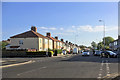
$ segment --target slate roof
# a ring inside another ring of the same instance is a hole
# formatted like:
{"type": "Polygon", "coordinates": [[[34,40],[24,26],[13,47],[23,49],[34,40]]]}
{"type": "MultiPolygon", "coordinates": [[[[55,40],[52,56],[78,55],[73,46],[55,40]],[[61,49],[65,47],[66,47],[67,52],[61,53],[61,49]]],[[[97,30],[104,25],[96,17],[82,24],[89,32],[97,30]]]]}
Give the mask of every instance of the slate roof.
{"type": "Polygon", "coordinates": [[[25,32],[11,37],[9,38],[38,38],[36,37],[40,38],[38,37],[43,38],[50,39],[48,37],[44,36],[41,34],[32,30],[25,32]]]}

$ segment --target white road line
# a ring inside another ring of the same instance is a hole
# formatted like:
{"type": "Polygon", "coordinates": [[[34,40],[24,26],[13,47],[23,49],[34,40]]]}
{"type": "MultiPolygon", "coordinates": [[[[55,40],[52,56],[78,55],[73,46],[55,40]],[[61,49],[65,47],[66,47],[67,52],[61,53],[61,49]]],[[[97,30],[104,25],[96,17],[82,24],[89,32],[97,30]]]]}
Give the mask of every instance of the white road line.
{"type": "Polygon", "coordinates": [[[43,67],[36,69],[35,69],[28,71],[21,73],[17,74],[17,76],[19,76],[23,74],[29,73],[34,71],[46,68],[48,67],[43,66],[45,67],[43,67]]]}
{"type": "Polygon", "coordinates": [[[108,60],[106,60],[106,68],[107,72],[106,76],[110,76],[110,72],[108,60]]]}
{"type": "Polygon", "coordinates": [[[102,77],[103,65],[104,60],[102,60],[99,73],[97,78],[99,79],[103,78],[102,77]]]}

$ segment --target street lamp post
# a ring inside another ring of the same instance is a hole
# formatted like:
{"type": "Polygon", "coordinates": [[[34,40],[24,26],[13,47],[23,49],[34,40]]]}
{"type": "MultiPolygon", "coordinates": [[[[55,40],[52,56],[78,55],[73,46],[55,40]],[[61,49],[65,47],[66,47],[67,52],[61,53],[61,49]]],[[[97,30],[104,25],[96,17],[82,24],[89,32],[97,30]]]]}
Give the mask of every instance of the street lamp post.
{"type": "Polygon", "coordinates": [[[103,22],[103,38],[104,48],[104,52],[105,50],[105,24],[104,20],[99,20],[99,22],[103,22]]]}

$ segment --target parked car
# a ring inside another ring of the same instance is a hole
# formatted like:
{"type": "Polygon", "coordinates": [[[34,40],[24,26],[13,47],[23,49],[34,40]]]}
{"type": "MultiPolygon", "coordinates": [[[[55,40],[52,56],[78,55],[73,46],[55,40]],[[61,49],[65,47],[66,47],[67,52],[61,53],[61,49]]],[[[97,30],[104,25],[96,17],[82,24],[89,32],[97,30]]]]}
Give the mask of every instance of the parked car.
{"type": "Polygon", "coordinates": [[[84,51],[83,53],[82,51],[82,56],[89,56],[90,55],[89,51],[84,51]]]}
{"type": "Polygon", "coordinates": [[[76,48],[73,49],[73,54],[77,54],[78,53],[78,49],[76,48]]]}
{"type": "Polygon", "coordinates": [[[67,50],[62,50],[62,52],[65,56],[67,54],[66,51],[67,50]]]}
{"type": "Polygon", "coordinates": [[[102,51],[100,55],[101,59],[102,57],[111,58],[112,57],[117,58],[117,54],[111,51],[102,51]]]}
{"type": "Polygon", "coordinates": [[[95,51],[94,56],[100,56],[101,52],[102,51],[95,51]]]}

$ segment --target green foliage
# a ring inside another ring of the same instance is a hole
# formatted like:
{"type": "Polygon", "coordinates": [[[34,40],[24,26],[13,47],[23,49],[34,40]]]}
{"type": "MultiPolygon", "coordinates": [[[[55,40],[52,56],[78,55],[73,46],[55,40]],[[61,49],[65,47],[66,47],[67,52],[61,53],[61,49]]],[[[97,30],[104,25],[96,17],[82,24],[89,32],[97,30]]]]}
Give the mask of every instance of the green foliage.
{"type": "MultiPolygon", "coordinates": [[[[105,38],[105,49],[107,49],[108,51],[109,47],[109,44],[115,40],[111,37],[105,37],[104,39],[103,37],[103,41],[105,38]]],[[[99,42],[97,46],[97,49],[104,49],[104,41],[100,42],[99,42]]]]}
{"type": "Polygon", "coordinates": [[[104,48],[104,46],[102,42],[99,42],[97,46],[98,51],[99,50],[104,48]]]}
{"type": "MultiPolygon", "coordinates": [[[[115,40],[111,37],[106,37],[102,39],[104,40],[105,38],[105,45],[108,46],[109,46],[110,43],[114,41],[115,40]]],[[[103,42],[103,41],[102,41],[102,42],[103,42]]]]}
{"type": "Polygon", "coordinates": [[[52,51],[50,51],[51,55],[53,55],[55,53],[52,51]]]}
{"type": "Polygon", "coordinates": [[[105,46],[105,49],[108,50],[109,50],[109,46],[105,46]]]}
{"type": "Polygon", "coordinates": [[[52,49],[48,48],[48,51],[54,51],[52,49]]]}
{"type": "Polygon", "coordinates": [[[46,52],[47,53],[48,53],[49,58],[50,57],[55,53],[52,51],[47,52],[45,51],[27,51],[26,54],[29,55],[33,56],[36,55],[43,56],[47,56],[46,52]]]}
{"type": "Polygon", "coordinates": [[[6,42],[0,42],[0,48],[5,49],[5,46],[9,44],[6,42]]]}
{"type": "Polygon", "coordinates": [[[86,46],[82,45],[80,47],[82,50],[86,48],[86,46]]]}
{"type": "Polygon", "coordinates": [[[29,55],[46,55],[46,51],[27,51],[26,54],[29,55]]]}
{"type": "Polygon", "coordinates": [[[55,49],[55,51],[54,52],[58,54],[62,53],[62,50],[60,49],[55,49]]]}
{"type": "Polygon", "coordinates": [[[97,44],[93,41],[91,44],[92,47],[95,48],[97,47],[97,44]]]}

